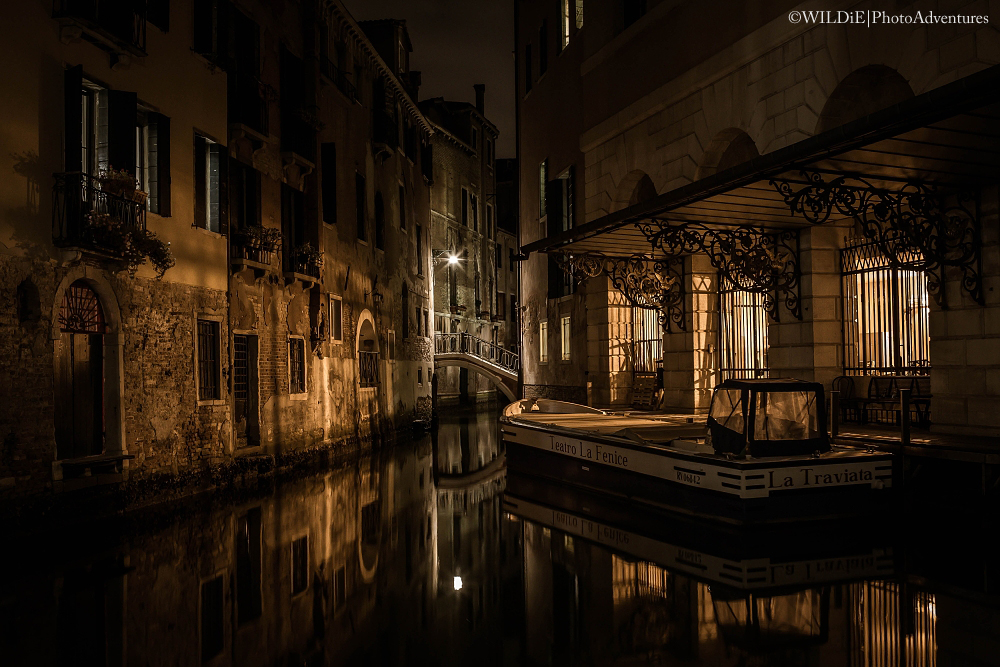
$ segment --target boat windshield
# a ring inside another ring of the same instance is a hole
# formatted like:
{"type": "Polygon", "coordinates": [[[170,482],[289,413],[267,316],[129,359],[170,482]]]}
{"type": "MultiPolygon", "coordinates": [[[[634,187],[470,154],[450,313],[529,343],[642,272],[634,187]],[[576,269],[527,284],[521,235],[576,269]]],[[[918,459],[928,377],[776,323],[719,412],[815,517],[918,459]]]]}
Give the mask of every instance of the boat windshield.
{"type": "Polygon", "coordinates": [[[711,406],[711,417],[720,425],[727,429],[742,434],[744,433],[744,423],[742,397],[743,391],[736,389],[719,389],[715,393],[711,406]]]}
{"type": "Polygon", "coordinates": [[[766,440],[807,440],[819,437],[817,396],[816,392],[795,391],[791,392],[758,392],[756,399],[756,410],[754,426],[754,439],[759,441],[766,440]]]}

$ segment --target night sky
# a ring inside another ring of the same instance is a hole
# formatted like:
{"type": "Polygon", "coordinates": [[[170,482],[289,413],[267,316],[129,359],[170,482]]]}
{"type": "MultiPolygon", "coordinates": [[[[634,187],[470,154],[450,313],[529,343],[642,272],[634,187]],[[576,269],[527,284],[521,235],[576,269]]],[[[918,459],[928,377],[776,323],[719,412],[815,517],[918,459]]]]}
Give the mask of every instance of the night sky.
{"type": "Polygon", "coordinates": [[[473,84],[486,83],[486,115],[500,130],[496,157],[515,157],[514,129],[515,125],[513,44],[513,2],[509,0],[345,0],[345,4],[357,20],[388,18],[405,19],[413,47],[410,69],[422,71],[421,99],[442,96],[448,99],[475,103],[473,84]]]}

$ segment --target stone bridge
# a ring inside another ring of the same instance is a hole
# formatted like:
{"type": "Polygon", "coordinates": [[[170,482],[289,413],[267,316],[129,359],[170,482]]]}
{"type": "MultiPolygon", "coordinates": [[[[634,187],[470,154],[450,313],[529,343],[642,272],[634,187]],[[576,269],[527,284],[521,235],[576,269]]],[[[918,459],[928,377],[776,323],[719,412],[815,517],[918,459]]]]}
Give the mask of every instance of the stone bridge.
{"type": "Polygon", "coordinates": [[[435,338],[435,351],[434,362],[435,368],[454,366],[468,369],[486,377],[512,402],[517,399],[517,385],[519,365],[519,355],[498,345],[468,333],[436,333],[435,338]]]}

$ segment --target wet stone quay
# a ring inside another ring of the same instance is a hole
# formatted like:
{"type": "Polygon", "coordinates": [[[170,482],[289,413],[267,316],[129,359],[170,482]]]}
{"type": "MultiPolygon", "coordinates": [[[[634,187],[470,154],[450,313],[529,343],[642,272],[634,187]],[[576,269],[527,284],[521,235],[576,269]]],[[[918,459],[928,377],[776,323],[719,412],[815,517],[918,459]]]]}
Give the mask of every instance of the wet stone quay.
{"type": "Polygon", "coordinates": [[[344,465],[283,480],[256,492],[222,495],[196,506],[6,534],[3,555],[6,575],[0,583],[0,654],[4,665],[641,665],[992,665],[999,651],[1000,606],[995,580],[1000,562],[982,535],[991,518],[979,516],[924,523],[919,530],[898,519],[740,533],[737,529],[667,516],[639,523],[600,507],[601,497],[506,471],[496,410],[455,410],[431,434],[353,459],[344,465]]]}

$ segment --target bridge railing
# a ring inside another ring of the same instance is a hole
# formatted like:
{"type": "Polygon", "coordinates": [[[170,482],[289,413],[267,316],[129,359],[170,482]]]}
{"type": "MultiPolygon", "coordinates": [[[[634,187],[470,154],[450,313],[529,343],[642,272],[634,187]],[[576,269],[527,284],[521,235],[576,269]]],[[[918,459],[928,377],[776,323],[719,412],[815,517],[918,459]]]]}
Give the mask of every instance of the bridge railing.
{"type": "Polygon", "coordinates": [[[458,333],[436,333],[435,338],[435,353],[464,353],[491,363],[511,372],[518,372],[520,361],[517,353],[468,333],[460,332],[458,333]]]}

